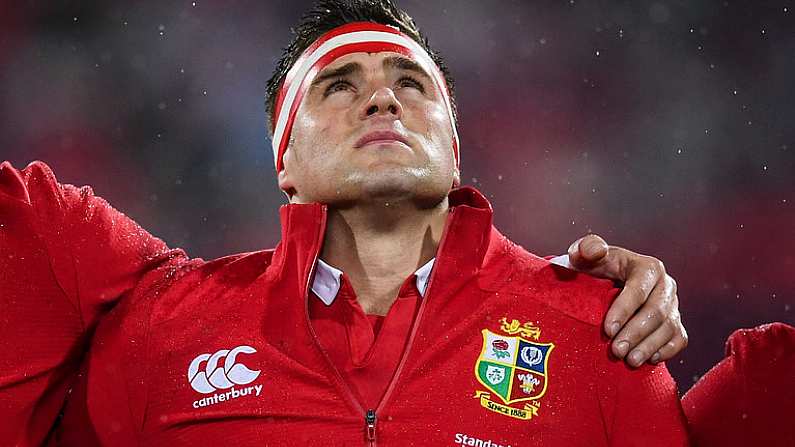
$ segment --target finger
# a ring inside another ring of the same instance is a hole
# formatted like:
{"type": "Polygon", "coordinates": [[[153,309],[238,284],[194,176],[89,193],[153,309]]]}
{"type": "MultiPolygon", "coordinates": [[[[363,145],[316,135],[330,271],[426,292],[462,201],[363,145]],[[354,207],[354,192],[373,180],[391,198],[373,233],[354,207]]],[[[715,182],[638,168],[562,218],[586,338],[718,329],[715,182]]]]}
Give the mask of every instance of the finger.
{"type": "Polygon", "coordinates": [[[687,347],[689,341],[687,332],[682,324],[680,318],[675,319],[674,337],[666,343],[651,357],[650,361],[656,363],[669,360],[687,347]]]}
{"type": "MultiPolygon", "coordinates": [[[[649,296],[660,283],[665,283],[666,276],[661,268],[652,261],[643,260],[630,261],[628,269],[628,277],[621,292],[611,305],[606,314],[604,321],[605,332],[611,337],[615,336],[620,328],[624,327],[629,319],[646,303],[649,296]]],[[[663,293],[662,298],[670,297],[671,293],[670,289],[661,289],[663,293]]]]}
{"type": "Polygon", "coordinates": [[[568,248],[568,252],[570,255],[575,252],[579,249],[579,244],[584,238],[585,237],[581,237],[573,242],[568,248]]]}
{"type": "Polygon", "coordinates": [[[603,238],[594,234],[589,234],[577,240],[568,249],[570,263],[576,268],[587,268],[592,267],[604,259],[608,253],[608,245],[603,238]]]}
{"type": "MultiPolygon", "coordinates": [[[[674,311],[678,311],[678,303],[676,283],[669,275],[664,275],[653,287],[650,294],[644,297],[645,291],[641,286],[635,287],[633,283],[628,283],[622,292],[632,294],[625,309],[616,309],[619,320],[613,320],[612,310],[617,306],[615,301],[605,317],[605,331],[610,335],[608,329],[617,335],[619,328],[625,333],[636,334],[641,339],[651,334],[662,321],[670,318],[674,311]],[[626,318],[630,320],[622,324],[620,319],[626,318]],[[639,306],[640,310],[632,310],[639,306]]],[[[629,349],[633,347],[631,340],[629,349]]],[[[616,339],[622,338],[616,335],[616,339]]]]}
{"type": "Polygon", "coordinates": [[[603,257],[592,261],[585,261],[583,255],[577,252],[573,252],[569,253],[570,264],[577,270],[598,277],[624,282],[628,275],[628,267],[640,263],[650,263],[653,258],[640,255],[620,247],[614,246],[607,246],[606,252],[603,257]]]}
{"type": "MultiPolygon", "coordinates": [[[[645,339],[654,333],[670,316],[673,308],[670,296],[670,291],[665,290],[667,286],[665,282],[656,286],[651,293],[653,300],[647,300],[640,310],[623,327],[615,337],[613,344],[613,350],[614,354],[622,358],[645,339]]],[[[648,354],[650,355],[660,347],[658,346],[653,352],[648,354]]]]}
{"type": "Polygon", "coordinates": [[[651,335],[647,337],[633,349],[626,358],[626,362],[631,366],[638,367],[648,360],[654,353],[672,339],[675,333],[673,323],[666,321],[666,323],[659,326],[651,335]]]}

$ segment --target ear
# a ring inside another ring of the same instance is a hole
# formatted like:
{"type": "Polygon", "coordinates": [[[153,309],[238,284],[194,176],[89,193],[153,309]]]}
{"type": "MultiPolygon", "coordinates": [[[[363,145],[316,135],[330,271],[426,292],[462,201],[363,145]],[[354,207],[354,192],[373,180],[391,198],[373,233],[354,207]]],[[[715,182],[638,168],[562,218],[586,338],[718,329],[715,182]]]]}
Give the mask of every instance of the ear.
{"type": "Polygon", "coordinates": [[[455,167],[453,173],[453,188],[457,188],[461,186],[461,175],[460,171],[458,167],[455,167]]]}
{"type": "Polygon", "coordinates": [[[289,146],[283,155],[283,166],[282,170],[278,172],[277,176],[279,188],[287,194],[291,200],[295,193],[295,184],[293,179],[290,173],[291,171],[289,165],[290,165],[289,160],[290,149],[289,146]]]}

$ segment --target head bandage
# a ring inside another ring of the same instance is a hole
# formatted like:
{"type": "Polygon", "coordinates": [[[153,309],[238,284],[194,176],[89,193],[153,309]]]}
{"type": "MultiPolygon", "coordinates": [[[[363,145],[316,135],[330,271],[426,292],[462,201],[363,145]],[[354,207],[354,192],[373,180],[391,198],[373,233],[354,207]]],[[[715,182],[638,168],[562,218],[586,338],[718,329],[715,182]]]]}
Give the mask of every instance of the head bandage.
{"type": "Polygon", "coordinates": [[[388,51],[398,53],[415,61],[430,75],[436,88],[442,96],[447,107],[453,134],[453,147],[456,163],[460,165],[459,141],[454,119],[451,101],[443,75],[426,51],[416,42],[395,28],[371,22],[357,22],[344,25],[327,32],[306,49],[287,74],[277,97],[273,114],[273,138],[272,143],[277,173],[283,169],[283,155],[287,148],[295,117],[304,95],[315,77],[327,66],[344,55],[359,52],[374,53],[388,51]]]}

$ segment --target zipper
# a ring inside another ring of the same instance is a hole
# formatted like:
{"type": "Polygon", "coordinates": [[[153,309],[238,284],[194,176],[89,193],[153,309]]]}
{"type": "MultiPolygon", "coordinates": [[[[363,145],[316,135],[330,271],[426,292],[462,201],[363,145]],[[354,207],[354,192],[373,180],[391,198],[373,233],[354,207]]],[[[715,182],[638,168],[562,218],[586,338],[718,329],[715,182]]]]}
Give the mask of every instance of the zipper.
{"type": "Polygon", "coordinates": [[[323,210],[320,227],[321,231],[316,242],[317,249],[314,254],[310,271],[305,286],[304,307],[307,326],[312,337],[314,344],[325,359],[327,364],[333,372],[336,379],[344,392],[345,396],[354,406],[365,420],[365,431],[368,443],[370,447],[376,446],[376,415],[374,410],[370,410],[366,411],[353,393],[350,387],[332,361],[328,353],[319,341],[319,339],[311,323],[309,315],[309,295],[311,288],[311,280],[315,271],[320,250],[320,244],[325,232],[327,217],[327,206],[323,204],[323,210]]]}
{"type": "MultiPolygon", "coordinates": [[[[376,409],[369,409],[365,411],[364,406],[358,400],[321,343],[310,321],[308,303],[311,279],[315,271],[320,250],[320,240],[315,244],[318,248],[313,256],[312,265],[305,287],[306,292],[304,302],[305,315],[308,328],[315,345],[326,360],[349,401],[353,403],[365,420],[365,433],[367,441],[369,447],[375,447],[377,439],[377,414],[382,410],[396,386],[398,379],[408,357],[422,317],[426,302],[428,298],[438,270],[434,268],[431,273],[426,289],[416,316],[406,345],[406,349],[401,358],[398,366],[389,384],[376,409]]],[[[452,214],[456,212],[455,208],[451,208],[440,240],[438,253],[444,245],[447,238],[449,227],[454,218],[452,214]]],[[[322,231],[318,239],[322,239],[325,231],[327,216],[327,206],[323,204],[323,213],[320,227],[322,231]]]]}
{"type": "MultiPolygon", "coordinates": [[[[413,324],[409,338],[406,344],[406,349],[402,356],[398,366],[378,406],[373,415],[374,417],[383,409],[396,386],[401,374],[403,368],[408,358],[412,348],[416,334],[420,325],[426,303],[431,295],[430,293],[439,269],[435,267],[438,265],[435,261],[424,296],[421,299],[421,303],[413,324]]],[[[441,252],[447,238],[449,227],[453,221],[453,215],[457,210],[452,207],[442,234],[437,252],[441,252]]],[[[375,429],[375,419],[373,419],[373,426],[375,429]]]]}
{"type": "Polygon", "coordinates": [[[371,447],[376,445],[376,410],[368,409],[365,417],[365,421],[367,436],[368,443],[371,447]]]}

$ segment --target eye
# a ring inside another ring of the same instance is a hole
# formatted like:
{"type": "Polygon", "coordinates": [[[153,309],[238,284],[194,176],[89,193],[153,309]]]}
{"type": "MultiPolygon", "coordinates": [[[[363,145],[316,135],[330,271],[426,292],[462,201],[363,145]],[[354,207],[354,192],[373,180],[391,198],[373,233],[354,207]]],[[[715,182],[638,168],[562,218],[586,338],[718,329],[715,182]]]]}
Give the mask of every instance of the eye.
{"type": "Polygon", "coordinates": [[[410,76],[405,76],[398,79],[398,84],[402,86],[408,86],[416,88],[421,92],[424,93],[425,91],[423,84],[416,79],[410,76]]]}
{"type": "Polygon", "coordinates": [[[336,92],[346,90],[353,85],[345,79],[337,79],[330,84],[326,89],[324,93],[324,97],[336,92]]]}

